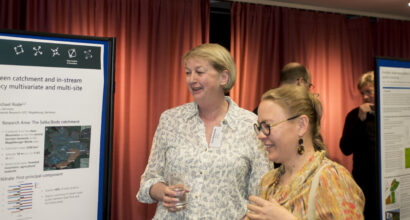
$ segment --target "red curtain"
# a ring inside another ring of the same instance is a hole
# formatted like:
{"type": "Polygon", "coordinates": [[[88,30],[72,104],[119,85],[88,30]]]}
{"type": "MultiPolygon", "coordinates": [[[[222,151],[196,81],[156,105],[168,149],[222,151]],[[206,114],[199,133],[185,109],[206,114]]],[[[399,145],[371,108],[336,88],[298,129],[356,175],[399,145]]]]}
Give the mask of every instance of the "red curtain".
{"type": "Polygon", "coordinates": [[[114,117],[113,169],[112,188],[112,220],[151,219],[156,208],[138,202],[135,197],[139,188],[140,178],[146,166],[151,145],[151,140],[159,119],[160,113],[167,109],[190,101],[190,96],[185,84],[185,77],[182,59],[183,54],[193,47],[209,41],[209,21],[210,7],[209,0],[54,0],[0,0],[0,28],[17,29],[33,31],[92,36],[115,37],[117,41],[116,48],[116,70],[115,74],[116,85],[114,117]]]}
{"type": "Polygon", "coordinates": [[[343,155],[339,148],[339,140],[341,136],[346,114],[361,103],[361,96],[356,86],[359,77],[362,73],[373,69],[374,56],[390,56],[410,59],[410,22],[381,19],[373,19],[361,17],[348,17],[344,15],[278,7],[237,2],[232,4],[231,13],[231,51],[237,64],[239,74],[237,83],[233,89],[231,95],[242,107],[252,110],[257,106],[264,91],[277,86],[279,78],[279,71],[286,63],[295,61],[303,64],[310,70],[315,87],[314,92],[318,93],[324,107],[324,113],[322,123],[322,134],[329,151],[330,158],[342,164],[351,171],[352,165],[351,156],[347,157],[343,155]]]}

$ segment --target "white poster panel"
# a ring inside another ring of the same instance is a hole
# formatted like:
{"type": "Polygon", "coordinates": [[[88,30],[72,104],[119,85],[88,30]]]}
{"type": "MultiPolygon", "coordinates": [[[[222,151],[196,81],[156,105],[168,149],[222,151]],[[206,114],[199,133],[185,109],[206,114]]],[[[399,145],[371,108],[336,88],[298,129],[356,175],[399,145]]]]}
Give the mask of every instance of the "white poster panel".
{"type": "Polygon", "coordinates": [[[377,60],[378,76],[379,124],[379,132],[381,183],[380,181],[381,197],[381,210],[382,219],[390,220],[397,219],[410,219],[410,62],[385,59],[377,60]]]}
{"type": "Polygon", "coordinates": [[[91,220],[98,219],[99,197],[100,157],[102,128],[104,88],[104,44],[78,40],[65,40],[37,37],[31,38],[8,35],[0,35],[0,213],[1,219],[14,220],[37,220],[54,219],[63,220],[84,219],[91,220]]]}

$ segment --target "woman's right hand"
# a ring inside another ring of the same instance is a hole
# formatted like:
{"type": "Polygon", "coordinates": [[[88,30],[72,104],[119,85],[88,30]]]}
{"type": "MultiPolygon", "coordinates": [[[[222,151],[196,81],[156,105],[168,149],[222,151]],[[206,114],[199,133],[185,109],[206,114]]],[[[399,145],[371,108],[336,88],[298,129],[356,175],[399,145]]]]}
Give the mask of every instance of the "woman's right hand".
{"type": "MultiPolygon", "coordinates": [[[[164,195],[162,201],[162,205],[172,212],[180,211],[182,209],[177,209],[176,206],[179,200],[178,197],[178,193],[173,190],[172,188],[176,187],[174,186],[166,186],[164,190],[164,195]]],[[[189,192],[189,191],[184,185],[185,193],[189,192]]]]}
{"type": "Polygon", "coordinates": [[[249,201],[253,203],[248,204],[248,211],[246,215],[249,219],[255,220],[278,219],[282,219],[295,220],[296,218],[285,208],[280,205],[276,200],[272,199],[269,201],[257,196],[250,196],[249,201]]]}
{"type": "MultiPolygon", "coordinates": [[[[169,211],[174,212],[181,210],[176,208],[176,205],[179,200],[177,197],[177,192],[171,189],[176,186],[169,186],[165,185],[165,183],[160,182],[155,184],[151,187],[150,194],[152,198],[158,201],[162,201],[162,205],[168,209],[169,211]]],[[[186,186],[184,186],[185,192],[186,193],[190,192],[189,191],[186,186]]]]}

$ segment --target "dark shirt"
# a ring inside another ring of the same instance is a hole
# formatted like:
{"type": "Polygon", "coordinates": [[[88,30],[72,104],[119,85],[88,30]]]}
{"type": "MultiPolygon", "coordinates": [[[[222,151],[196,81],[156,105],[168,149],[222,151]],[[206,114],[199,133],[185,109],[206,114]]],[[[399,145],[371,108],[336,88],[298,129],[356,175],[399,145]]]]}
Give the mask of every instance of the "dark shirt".
{"type": "Polygon", "coordinates": [[[361,121],[358,116],[359,108],[354,108],[346,117],[342,138],[340,141],[340,148],[345,155],[349,155],[353,154],[353,168],[352,173],[353,177],[362,190],[366,199],[364,215],[366,219],[379,219],[378,215],[376,212],[378,204],[378,172],[378,158],[376,142],[376,122],[374,113],[368,113],[365,121],[361,121]]]}

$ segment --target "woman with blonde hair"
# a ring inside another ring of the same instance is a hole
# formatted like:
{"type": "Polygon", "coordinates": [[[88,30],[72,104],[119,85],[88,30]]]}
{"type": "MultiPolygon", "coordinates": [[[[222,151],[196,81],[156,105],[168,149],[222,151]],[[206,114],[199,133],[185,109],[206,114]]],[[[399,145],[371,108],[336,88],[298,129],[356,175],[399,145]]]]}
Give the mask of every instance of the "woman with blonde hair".
{"type": "Polygon", "coordinates": [[[292,85],[287,85],[266,92],[263,96],[258,110],[258,123],[254,127],[259,139],[264,143],[270,161],[283,164],[279,168],[269,172],[262,178],[260,197],[251,196],[250,201],[254,203],[249,204],[247,217],[251,219],[363,219],[364,196],[361,190],[344,167],[328,159],[325,145],[320,137],[320,122],[322,114],[322,106],[316,95],[309,92],[306,88],[292,85]]]}
{"type": "Polygon", "coordinates": [[[235,102],[225,95],[233,87],[236,77],[236,71],[234,62],[229,52],[223,47],[217,44],[203,44],[189,51],[184,57],[186,84],[195,102],[185,104],[166,111],[162,114],[156,131],[150,156],[146,169],[141,179],[140,189],[137,195],[138,200],[145,203],[158,203],[154,219],[241,219],[245,216],[248,196],[254,194],[262,176],[269,168],[268,161],[262,150],[258,148],[258,140],[252,128],[257,118],[255,114],[239,107],[235,102]],[[176,173],[183,173],[187,205],[183,207],[177,206],[178,200],[176,192],[172,190],[175,185],[166,180],[170,177],[176,173]]]}

